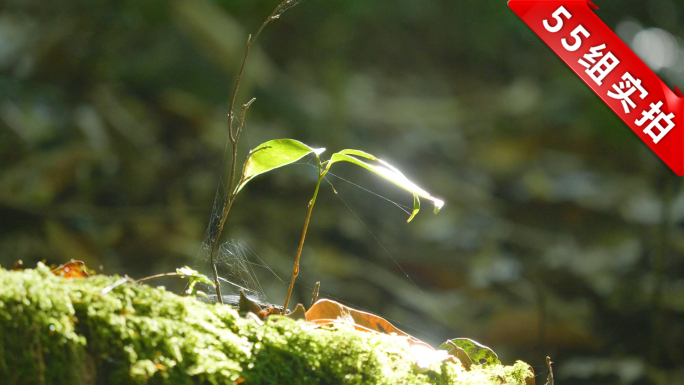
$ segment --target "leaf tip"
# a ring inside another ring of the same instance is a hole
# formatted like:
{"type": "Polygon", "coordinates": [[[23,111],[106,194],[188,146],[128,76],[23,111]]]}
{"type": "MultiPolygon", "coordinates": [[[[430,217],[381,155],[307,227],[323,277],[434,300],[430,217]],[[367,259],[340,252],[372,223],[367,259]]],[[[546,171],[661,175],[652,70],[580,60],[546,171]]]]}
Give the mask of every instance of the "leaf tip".
{"type": "Polygon", "coordinates": [[[407,221],[407,223],[410,223],[415,216],[416,216],[420,209],[420,200],[417,194],[414,193],[413,195],[414,199],[414,205],[413,210],[410,216],[407,221]]]}
{"type": "Polygon", "coordinates": [[[434,202],[434,207],[435,205],[434,212],[436,214],[441,210],[444,205],[445,202],[441,200],[437,199],[435,199],[434,202]]]}

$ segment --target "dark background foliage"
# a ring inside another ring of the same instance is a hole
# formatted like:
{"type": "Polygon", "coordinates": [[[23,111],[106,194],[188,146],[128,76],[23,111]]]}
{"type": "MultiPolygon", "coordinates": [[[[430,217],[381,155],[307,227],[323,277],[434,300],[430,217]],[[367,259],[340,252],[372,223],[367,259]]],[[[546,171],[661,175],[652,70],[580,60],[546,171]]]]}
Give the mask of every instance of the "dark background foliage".
{"type": "MultiPolygon", "coordinates": [[[[416,182],[448,203],[436,217],[427,208],[410,224],[392,201],[410,206],[410,197],[352,165],[341,165],[330,180],[337,194],[325,182],[313,217],[294,300],[308,303],[314,281],[322,281],[323,295],[387,317],[399,327],[434,345],[454,337],[470,337],[494,348],[505,362],[523,358],[545,377],[544,357],[549,354],[556,363],[556,379],[563,384],[671,384],[684,382],[684,228],[684,192],[678,178],[509,10],[504,1],[412,0],[303,1],[269,26],[255,47],[238,102],[258,98],[249,112],[241,153],[269,139],[289,137],[332,152],[345,148],[361,149],[392,162],[416,182]]],[[[249,32],[255,32],[276,1],[8,0],[0,9],[0,264],[7,269],[20,259],[27,268],[42,260],[54,265],[76,258],[107,274],[126,274],[138,278],[188,265],[210,272],[199,253],[221,175],[226,174],[227,103],[249,32]]],[[[269,302],[282,303],[315,178],[315,169],[303,162],[253,180],[238,199],[226,226],[225,238],[243,241],[279,278],[261,266],[253,266],[269,302]]],[[[645,59],[669,85],[684,80],[684,3],[675,0],[599,1],[598,15],[645,59]]],[[[220,267],[226,275],[237,264],[227,259],[220,267]]],[[[166,281],[169,290],[181,291],[183,282],[166,281]]]]}

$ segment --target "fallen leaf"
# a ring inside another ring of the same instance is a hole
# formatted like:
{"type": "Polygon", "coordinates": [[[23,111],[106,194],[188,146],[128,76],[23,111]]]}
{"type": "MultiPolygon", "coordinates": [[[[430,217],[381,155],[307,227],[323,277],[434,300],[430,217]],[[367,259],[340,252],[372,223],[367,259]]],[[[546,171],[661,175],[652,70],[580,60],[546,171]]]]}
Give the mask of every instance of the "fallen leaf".
{"type": "Polygon", "coordinates": [[[484,365],[499,365],[501,364],[495,352],[491,349],[473,340],[466,338],[455,338],[447,341],[440,346],[440,349],[446,350],[450,352],[458,352],[458,348],[462,349],[466,353],[473,363],[484,365]]]}
{"type": "Polygon", "coordinates": [[[306,313],[306,320],[321,325],[331,324],[337,322],[342,322],[353,325],[357,330],[385,334],[392,334],[407,338],[411,344],[419,344],[428,347],[433,351],[436,350],[429,345],[406,333],[395,327],[385,319],[374,314],[354,309],[328,299],[319,299],[306,313]]]}
{"type": "Polygon", "coordinates": [[[394,335],[398,337],[405,338],[409,344],[409,349],[415,360],[414,364],[416,369],[420,372],[426,372],[433,364],[448,361],[457,364],[455,357],[445,350],[436,350],[428,344],[398,329],[385,319],[374,314],[354,309],[328,299],[320,299],[306,313],[306,320],[318,327],[331,324],[340,323],[344,323],[353,326],[356,330],[371,333],[394,335]]]}
{"type": "Polygon", "coordinates": [[[304,306],[300,303],[295,308],[292,312],[286,315],[288,317],[292,319],[297,320],[301,319],[306,320],[306,317],[305,310],[304,306]]]}
{"type": "Polygon", "coordinates": [[[250,312],[256,314],[260,313],[262,309],[260,305],[254,301],[245,296],[243,289],[240,289],[239,293],[240,293],[239,303],[238,304],[240,313],[245,313],[250,312]]]}
{"type": "Polygon", "coordinates": [[[451,350],[448,351],[449,354],[456,357],[467,371],[470,371],[471,367],[473,363],[470,357],[463,349],[459,347],[454,345],[451,350]]]}
{"type": "Polygon", "coordinates": [[[80,261],[71,261],[56,268],[50,271],[52,274],[63,277],[67,279],[78,278],[87,278],[95,273],[91,271],[86,267],[84,262],[80,261]]]}

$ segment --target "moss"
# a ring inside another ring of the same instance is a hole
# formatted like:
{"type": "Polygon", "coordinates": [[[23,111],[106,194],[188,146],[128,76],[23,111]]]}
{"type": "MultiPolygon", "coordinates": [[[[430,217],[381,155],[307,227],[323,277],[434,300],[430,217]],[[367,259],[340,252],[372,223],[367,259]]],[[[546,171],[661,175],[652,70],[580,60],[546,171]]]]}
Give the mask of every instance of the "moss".
{"type": "Polygon", "coordinates": [[[529,366],[520,362],[513,366],[478,367],[468,373],[452,363],[436,364],[427,371],[417,371],[405,340],[396,337],[358,332],[342,325],[331,328],[312,328],[303,322],[275,316],[262,325],[240,317],[230,306],[210,305],[148,286],[125,283],[100,296],[103,289],[117,282],[118,277],[95,276],[87,279],[66,279],[48,274],[47,268],[40,266],[34,270],[14,271],[0,270],[0,378],[7,379],[6,384],[236,384],[479,384],[498,383],[523,384],[529,366]]]}

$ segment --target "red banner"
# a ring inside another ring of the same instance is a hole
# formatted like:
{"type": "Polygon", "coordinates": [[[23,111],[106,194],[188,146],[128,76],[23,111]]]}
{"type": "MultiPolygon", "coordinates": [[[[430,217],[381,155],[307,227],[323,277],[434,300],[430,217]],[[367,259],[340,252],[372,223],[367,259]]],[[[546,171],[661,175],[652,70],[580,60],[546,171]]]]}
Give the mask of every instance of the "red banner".
{"type": "Polygon", "coordinates": [[[593,11],[599,8],[589,0],[509,0],[508,6],[588,85],[678,176],[684,175],[684,105],[682,100],[684,96],[676,86],[674,92],[664,84],[646,64],[599,19],[593,11]]]}

